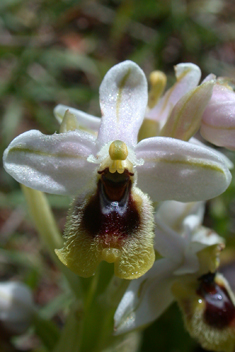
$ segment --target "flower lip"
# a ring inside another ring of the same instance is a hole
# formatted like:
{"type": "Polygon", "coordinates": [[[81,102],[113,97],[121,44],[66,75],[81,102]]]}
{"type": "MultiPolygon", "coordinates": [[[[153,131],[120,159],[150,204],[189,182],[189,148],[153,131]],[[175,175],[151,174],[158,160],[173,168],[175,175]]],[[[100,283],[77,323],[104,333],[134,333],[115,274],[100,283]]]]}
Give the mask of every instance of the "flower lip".
{"type": "Polygon", "coordinates": [[[198,279],[200,282],[199,288],[197,290],[197,294],[202,297],[205,302],[204,321],[210,326],[220,330],[232,325],[234,327],[235,319],[235,307],[225,286],[218,282],[216,282],[216,273],[211,273],[209,272],[198,279]]]}
{"type": "Polygon", "coordinates": [[[113,173],[108,167],[103,170],[97,172],[100,176],[96,193],[89,202],[84,212],[83,219],[83,225],[90,234],[97,235],[104,238],[104,243],[115,247],[120,245],[120,242],[132,232],[138,229],[139,225],[139,213],[136,205],[132,197],[132,189],[133,173],[130,173],[127,168],[121,174],[117,171],[113,173]],[[90,225],[90,219],[93,218],[93,222],[90,225]]]}
{"type": "Polygon", "coordinates": [[[131,194],[131,185],[130,180],[124,187],[123,194],[121,200],[110,201],[107,196],[105,191],[108,187],[103,186],[103,182],[99,181],[97,191],[95,195],[90,200],[84,211],[82,222],[82,225],[91,236],[98,236],[103,239],[103,245],[109,247],[119,247],[123,239],[138,229],[139,223],[139,213],[131,194]],[[91,217],[94,221],[90,222],[91,217]]]}

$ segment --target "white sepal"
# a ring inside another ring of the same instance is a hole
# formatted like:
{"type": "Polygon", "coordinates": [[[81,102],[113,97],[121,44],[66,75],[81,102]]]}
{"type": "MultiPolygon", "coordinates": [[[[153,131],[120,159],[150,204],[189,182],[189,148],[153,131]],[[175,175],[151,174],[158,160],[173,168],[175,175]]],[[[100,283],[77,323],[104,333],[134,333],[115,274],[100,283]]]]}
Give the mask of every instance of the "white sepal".
{"type": "Polygon", "coordinates": [[[158,318],[171,303],[173,301],[173,297],[171,293],[170,288],[174,279],[171,274],[176,266],[175,264],[167,259],[161,259],[156,261],[154,265],[145,275],[138,279],[131,282],[120,303],[115,313],[114,318],[115,324],[114,326],[115,334],[120,334],[143,326],[150,323],[154,320],[158,318]]]}
{"type": "Polygon", "coordinates": [[[138,175],[138,186],[145,192],[151,195],[152,201],[175,200],[185,202],[204,200],[212,198],[225,191],[231,181],[231,175],[223,158],[207,148],[200,147],[187,142],[165,137],[152,137],[141,141],[136,148],[136,157],[144,159],[144,165],[141,167],[137,167],[138,175]]]}
{"type": "Polygon", "coordinates": [[[31,130],[22,134],[14,139],[5,151],[3,156],[4,166],[7,172],[19,182],[31,188],[50,193],[59,194],[69,194],[73,195],[77,194],[79,190],[84,188],[89,181],[93,178],[94,166],[86,161],[88,157],[94,150],[95,144],[95,138],[87,133],[79,131],[56,134],[48,136],[41,133],[35,130],[31,130]]]}
{"type": "Polygon", "coordinates": [[[124,61],[110,69],[107,74],[106,74],[100,87],[100,102],[102,117],[100,128],[97,141],[99,147],[110,141],[121,140],[130,146],[136,146],[138,133],[144,117],[148,99],[147,90],[147,80],[142,70],[136,64],[131,61],[124,61]]]}

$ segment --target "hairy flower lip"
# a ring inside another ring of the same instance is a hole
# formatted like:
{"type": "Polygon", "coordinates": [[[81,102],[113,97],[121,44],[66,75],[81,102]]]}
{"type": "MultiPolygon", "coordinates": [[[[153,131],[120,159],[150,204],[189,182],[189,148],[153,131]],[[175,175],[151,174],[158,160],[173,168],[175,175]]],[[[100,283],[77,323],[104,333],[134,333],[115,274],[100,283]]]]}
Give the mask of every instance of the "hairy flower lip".
{"type": "Polygon", "coordinates": [[[108,241],[110,246],[113,240],[116,248],[117,240],[121,243],[123,239],[127,237],[131,232],[133,236],[133,231],[137,231],[139,226],[139,213],[132,196],[131,191],[132,186],[129,181],[120,200],[113,201],[108,199],[102,182],[98,180],[98,186],[96,194],[87,205],[87,207],[84,211],[83,220],[85,229],[89,227],[93,231],[89,231],[94,236],[100,236],[100,238],[104,237],[107,242],[107,236],[109,237],[108,241]],[[90,219],[94,219],[92,225],[90,223],[90,219]]]}
{"type": "Polygon", "coordinates": [[[209,326],[219,330],[235,325],[235,307],[227,290],[225,286],[218,282],[216,282],[216,273],[210,273],[205,274],[198,279],[199,283],[199,287],[197,288],[196,293],[204,300],[205,304],[205,310],[203,315],[205,323],[207,323],[209,326]]]}
{"type": "Polygon", "coordinates": [[[234,350],[235,342],[234,338],[235,334],[235,299],[231,289],[227,281],[222,275],[217,272],[214,273],[210,271],[198,278],[197,282],[193,281],[182,280],[174,285],[172,289],[183,314],[185,325],[191,336],[197,340],[204,349],[212,350],[218,352],[222,351],[229,352],[234,350]]]}
{"type": "Polygon", "coordinates": [[[135,187],[129,187],[130,191],[127,192],[128,198],[124,197],[124,207],[117,210],[118,202],[107,201],[105,205],[108,205],[108,209],[102,206],[102,200],[106,199],[102,194],[100,188],[102,184],[98,179],[98,190],[96,186],[90,195],[84,194],[72,207],[68,217],[65,234],[65,242],[64,247],[56,252],[62,262],[79,275],[84,277],[88,277],[94,273],[97,266],[101,260],[105,260],[109,262],[114,262],[115,274],[121,278],[130,279],[139,277],[151,267],[155,256],[153,248],[153,208],[148,197],[135,187]]]}

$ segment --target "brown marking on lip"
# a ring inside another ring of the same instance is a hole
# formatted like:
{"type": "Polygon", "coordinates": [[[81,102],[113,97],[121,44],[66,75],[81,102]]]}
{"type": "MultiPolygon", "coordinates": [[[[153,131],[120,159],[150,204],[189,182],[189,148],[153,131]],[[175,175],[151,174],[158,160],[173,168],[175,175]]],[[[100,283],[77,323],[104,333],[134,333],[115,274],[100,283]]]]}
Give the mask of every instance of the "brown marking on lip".
{"type": "Polygon", "coordinates": [[[224,286],[217,284],[215,280],[215,273],[209,273],[204,275],[199,278],[200,284],[197,293],[205,302],[204,321],[210,326],[219,330],[235,325],[235,307],[231,299],[227,290],[224,286]]]}
{"type": "Polygon", "coordinates": [[[112,174],[106,168],[101,174],[96,193],[92,196],[84,210],[81,225],[92,237],[101,236],[104,246],[119,248],[122,244],[122,240],[133,234],[138,230],[140,223],[140,214],[136,203],[131,192],[132,184],[128,170],[125,170],[123,174],[116,173],[112,174]]]}

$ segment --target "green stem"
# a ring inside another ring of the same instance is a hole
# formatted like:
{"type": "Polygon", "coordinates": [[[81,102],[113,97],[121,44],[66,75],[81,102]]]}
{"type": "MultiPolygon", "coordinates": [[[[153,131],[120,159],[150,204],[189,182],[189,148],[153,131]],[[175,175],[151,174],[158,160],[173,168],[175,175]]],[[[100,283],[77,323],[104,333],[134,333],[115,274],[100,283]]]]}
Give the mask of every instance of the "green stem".
{"type": "Polygon", "coordinates": [[[73,273],[62,264],[56,255],[54,251],[57,248],[61,248],[63,245],[63,241],[62,236],[57,226],[53,215],[45,194],[41,192],[27,187],[23,185],[21,185],[24,194],[26,199],[31,216],[33,219],[36,228],[42,240],[46,246],[50,253],[53,259],[56,264],[64,274],[72,290],[77,297],[81,299],[82,293],[82,287],[78,276],[73,273]]]}
{"type": "Polygon", "coordinates": [[[67,317],[65,325],[63,329],[59,340],[58,343],[54,349],[53,352],[79,352],[80,350],[81,336],[81,330],[83,318],[83,310],[77,306],[73,306],[70,311],[68,316],[67,317]]]}
{"type": "Polygon", "coordinates": [[[111,342],[115,340],[116,339],[113,335],[113,318],[115,311],[115,309],[111,307],[106,307],[106,310],[105,308],[103,309],[104,317],[102,323],[102,328],[100,331],[100,333],[96,343],[97,344],[96,349],[98,351],[102,351],[106,346],[108,342],[111,342]]]}
{"type": "Polygon", "coordinates": [[[48,351],[52,351],[60,337],[60,332],[58,328],[53,322],[43,318],[38,312],[34,312],[33,317],[33,321],[34,329],[36,334],[42,341],[44,345],[48,350],[48,351]]]}
{"type": "Polygon", "coordinates": [[[110,269],[110,264],[101,263],[99,267],[99,271],[94,277],[87,292],[87,299],[85,303],[84,314],[84,318],[82,326],[82,338],[80,352],[87,352],[85,351],[94,352],[103,351],[107,346],[111,345],[117,341],[117,338],[113,336],[113,316],[116,308],[129,282],[129,281],[120,279],[116,277],[113,277],[113,272],[111,267],[110,269]]]}
{"type": "Polygon", "coordinates": [[[108,285],[105,291],[98,299],[99,303],[102,307],[104,316],[102,328],[99,335],[97,342],[97,350],[102,350],[109,340],[114,342],[116,338],[112,336],[113,330],[113,326],[114,322],[113,320],[113,316],[118,305],[120,301],[130,282],[129,280],[124,280],[117,277],[113,276],[108,285]]]}
{"type": "Polygon", "coordinates": [[[97,288],[99,277],[100,269],[98,268],[96,273],[94,277],[93,277],[88,289],[87,292],[85,303],[85,310],[86,312],[89,311],[91,305],[97,288]]]}
{"type": "Polygon", "coordinates": [[[105,303],[106,306],[113,307],[117,307],[123,295],[131,281],[127,280],[121,279],[115,276],[113,276],[110,281],[104,293],[105,294],[101,294],[100,301],[105,303]]]}

